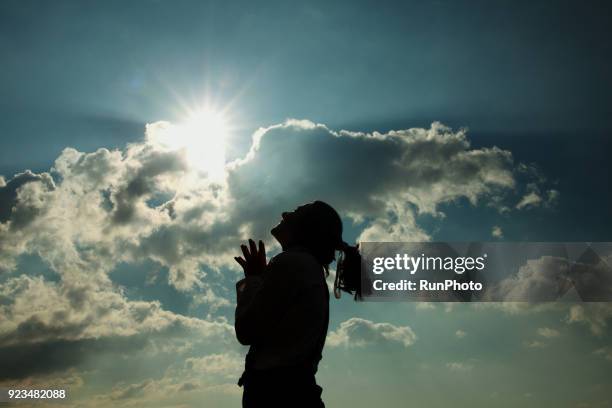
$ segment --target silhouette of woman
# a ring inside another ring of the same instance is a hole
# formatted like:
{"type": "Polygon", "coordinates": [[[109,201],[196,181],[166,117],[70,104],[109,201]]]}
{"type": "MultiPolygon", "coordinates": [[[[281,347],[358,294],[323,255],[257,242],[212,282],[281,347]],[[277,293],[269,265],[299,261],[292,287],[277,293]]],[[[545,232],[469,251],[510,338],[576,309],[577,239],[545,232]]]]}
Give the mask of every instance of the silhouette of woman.
{"type": "Polygon", "coordinates": [[[341,289],[355,295],[355,299],[359,298],[360,257],[357,246],[350,246],[342,240],[342,222],[336,211],[329,205],[320,200],[300,206],[292,212],[282,212],[282,221],[270,231],[282,247],[282,252],[267,263],[264,244],[260,240],[258,248],[253,240],[249,238],[249,246],[241,245],[243,257],[234,257],[244,270],[245,278],[237,283],[237,304],[235,316],[235,330],[238,341],[244,345],[250,345],[245,364],[245,370],[237,384],[243,386],[242,406],[247,408],[273,406],[315,408],[325,407],[321,397],[322,388],[316,384],[315,375],[321,358],[329,323],[329,293],[326,281],[329,265],[335,258],[336,249],[343,252],[338,262],[334,293],[339,298],[341,289]]]}

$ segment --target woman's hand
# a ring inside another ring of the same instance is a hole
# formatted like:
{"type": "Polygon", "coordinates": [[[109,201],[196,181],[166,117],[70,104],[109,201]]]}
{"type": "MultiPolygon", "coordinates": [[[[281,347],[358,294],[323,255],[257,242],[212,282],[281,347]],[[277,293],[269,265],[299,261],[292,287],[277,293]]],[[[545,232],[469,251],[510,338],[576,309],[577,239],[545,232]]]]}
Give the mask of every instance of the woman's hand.
{"type": "Polygon", "coordinates": [[[267,265],[265,249],[263,241],[259,240],[259,250],[257,247],[253,239],[249,239],[249,247],[243,244],[240,246],[244,257],[234,257],[235,261],[240,264],[244,271],[245,276],[254,276],[261,275],[267,265]]]}

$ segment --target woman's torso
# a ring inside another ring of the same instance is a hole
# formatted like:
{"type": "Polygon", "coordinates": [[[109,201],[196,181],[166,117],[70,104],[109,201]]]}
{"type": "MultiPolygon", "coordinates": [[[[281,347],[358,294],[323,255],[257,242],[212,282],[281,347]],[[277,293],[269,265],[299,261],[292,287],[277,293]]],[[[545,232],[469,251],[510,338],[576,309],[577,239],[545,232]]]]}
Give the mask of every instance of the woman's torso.
{"type": "Polygon", "coordinates": [[[329,322],[329,293],[323,269],[313,256],[304,250],[297,248],[283,252],[271,260],[271,264],[278,262],[277,257],[282,257],[283,273],[294,274],[289,282],[295,286],[294,295],[285,306],[286,310],[282,314],[271,330],[256,344],[252,344],[247,355],[246,369],[265,370],[287,367],[298,367],[305,368],[309,371],[316,372],[321,357],[329,322]]]}

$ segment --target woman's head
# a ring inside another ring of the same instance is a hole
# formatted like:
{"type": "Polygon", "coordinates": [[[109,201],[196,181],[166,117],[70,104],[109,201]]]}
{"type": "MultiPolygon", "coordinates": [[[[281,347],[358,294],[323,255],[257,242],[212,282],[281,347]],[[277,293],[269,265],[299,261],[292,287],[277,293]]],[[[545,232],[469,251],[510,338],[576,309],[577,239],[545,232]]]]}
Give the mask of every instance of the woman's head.
{"type": "Polygon", "coordinates": [[[342,222],[340,217],[333,207],[323,201],[315,201],[297,207],[294,211],[282,213],[282,220],[270,231],[284,249],[297,245],[307,248],[327,272],[329,264],[335,260],[336,250],[343,251],[343,261],[338,268],[336,281],[338,288],[351,293],[356,292],[356,296],[360,295],[359,286],[360,264],[361,260],[357,247],[352,247],[344,242],[342,238],[342,222]]]}
{"type": "Polygon", "coordinates": [[[309,249],[321,264],[326,266],[335,259],[335,250],[340,249],[342,245],[342,222],[337,212],[329,205],[321,201],[315,201],[297,207],[294,211],[282,213],[282,218],[279,224],[272,229],[271,233],[279,242],[284,249],[296,245],[304,246],[309,249]]]}

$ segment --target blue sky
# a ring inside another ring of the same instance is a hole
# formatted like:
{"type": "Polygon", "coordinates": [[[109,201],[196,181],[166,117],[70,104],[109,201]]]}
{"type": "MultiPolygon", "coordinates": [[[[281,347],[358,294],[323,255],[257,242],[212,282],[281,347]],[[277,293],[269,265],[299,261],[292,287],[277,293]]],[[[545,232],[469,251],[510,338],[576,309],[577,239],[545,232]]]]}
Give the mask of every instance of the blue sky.
{"type": "MultiPolygon", "coordinates": [[[[346,240],[407,240],[610,241],[611,65],[611,7],[604,2],[497,1],[359,2],[199,2],[181,1],[83,2],[5,1],[0,4],[0,115],[0,354],[14,365],[1,372],[0,384],[62,382],[87,406],[184,406],[237,406],[240,388],[233,386],[245,351],[232,337],[234,282],[240,275],[230,256],[246,234],[272,241],[268,231],[283,210],[312,199],[329,200],[344,217],[346,240]],[[203,104],[223,113],[229,130],[222,145],[228,167],[212,169],[207,154],[220,146],[210,134],[199,145],[166,143],[203,104]],[[64,363],[48,356],[65,356],[64,363]]],[[[368,406],[378,400],[399,407],[409,400],[421,406],[611,406],[610,304],[487,305],[355,304],[344,298],[332,305],[331,336],[319,375],[329,406],[368,406]]]]}

